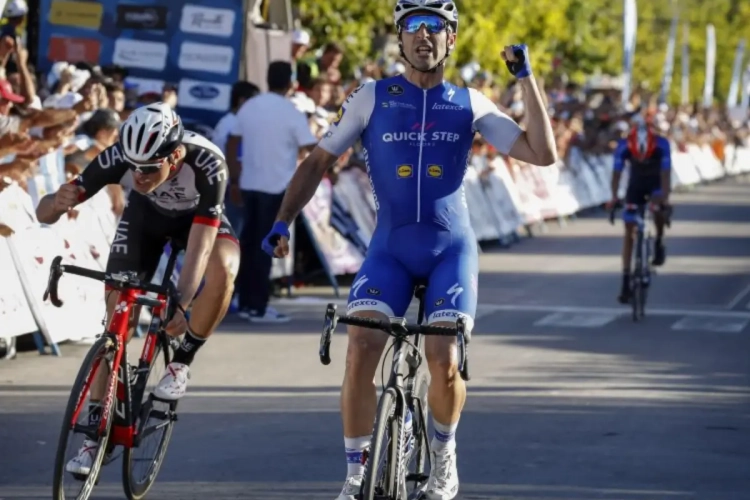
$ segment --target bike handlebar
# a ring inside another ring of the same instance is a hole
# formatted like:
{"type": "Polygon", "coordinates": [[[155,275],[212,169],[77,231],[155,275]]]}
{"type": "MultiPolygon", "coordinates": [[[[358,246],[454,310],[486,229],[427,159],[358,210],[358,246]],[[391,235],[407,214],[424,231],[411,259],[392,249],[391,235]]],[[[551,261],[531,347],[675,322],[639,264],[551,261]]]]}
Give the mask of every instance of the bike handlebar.
{"type": "MultiPolygon", "coordinates": [[[[51,265],[47,288],[44,293],[43,300],[49,298],[54,307],[63,307],[63,302],[58,295],[58,283],[64,273],[72,274],[96,280],[101,281],[115,289],[121,290],[128,289],[135,289],[145,292],[151,292],[166,296],[170,307],[169,316],[173,313],[171,309],[177,306],[179,299],[179,295],[171,281],[166,286],[153,284],[139,279],[135,273],[110,273],[94,270],[72,265],[61,265],[62,257],[57,255],[53,260],[51,265]]],[[[162,301],[145,296],[139,296],[136,301],[137,304],[155,307],[162,304],[162,301]]]]}
{"type": "Polygon", "coordinates": [[[322,365],[327,365],[331,363],[330,346],[332,334],[338,323],[380,330],[392,336],[402,338],[415,334],[443,336],[456,336],[459,349],[459,371],[466,382],[470,380],[468,356],[468,345],[471,339],[471,333],[466,327],[466,320],[462,317],[457,318],[455,327],[428,325],[408,324],[405,317],[391,318],[387,321],[369,318],[336,314],[336,304],[328,304],[326,312],[324,329],[321,336],[319,354],[322,365]]]}
{"type": "MultiPolygon", "coordinates": [[[[672,205],[668,205],[656,204],[649,201],[647,203],[653,212],[662,212],[665,217],[665,223],[666,227],[671,227],[671,216],[673,213],[673,209],[672,205]]],[[[614,206],[609,211],[609,220],[610,224],[614,224],[614,221],[617,211],[623,208],[637,207],[637,204],[625,204],[619,199],[614,206]]]]}

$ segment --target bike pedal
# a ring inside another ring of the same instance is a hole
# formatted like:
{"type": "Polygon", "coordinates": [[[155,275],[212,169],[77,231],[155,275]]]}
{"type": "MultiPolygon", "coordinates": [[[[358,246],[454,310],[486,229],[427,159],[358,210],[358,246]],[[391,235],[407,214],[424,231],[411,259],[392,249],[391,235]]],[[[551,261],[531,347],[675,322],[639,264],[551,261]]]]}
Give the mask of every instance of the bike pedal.
{"type": "Polygon", "coordinates": [[[406,477],[405,481],[409,482],[414,481],[418,482],[427,481],[429,478],[429,476],[424,474],[413,473],[409,473],[406,477]]]}

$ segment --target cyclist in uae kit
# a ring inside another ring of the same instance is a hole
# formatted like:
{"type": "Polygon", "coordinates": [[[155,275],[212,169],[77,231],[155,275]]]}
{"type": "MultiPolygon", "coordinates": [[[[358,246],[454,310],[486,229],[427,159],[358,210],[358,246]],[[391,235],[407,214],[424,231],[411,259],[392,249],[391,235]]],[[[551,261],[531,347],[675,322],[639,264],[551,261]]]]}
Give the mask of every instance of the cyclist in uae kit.
{"type": "MultiPolygon", "coordinates": [[[[189,367],[196,353],[225,315],[231,298],[239,261],[239,248],[233,229],[223,214],[223,202],[229,168],[220,149],[204,137],[184,130],[181,120],[168,104],[154,103],[135,110],[121,127],[119,141],[99,154],[77,178],[60,188],[57,193],[45,196],[36,210],[39,222],[52,224],[73,207],[85,201],[107,185],[118,184],[131,189],[110,250],[107,272],[136,272],[146,279],[152,279],[168,239],[186,250],[177,288],[181,298],[178,309],[165,328],[170,335],[186,335],[153,394],[162,399],[174,400],[183,396],[186,390],[189,367]],[[205,273],[205,284],[192,309],[189,325],[184,315],[193,300],[205,273]]],[[[86,439],[77,456],[66,465],[67,472],[88,475],[98,443],[86,439]]],[[[93,384],[88,417],[95,424],[101,413],[99,402],[104,393],[107,374],[100,370],[93,384]]],[[[117,294],[105,291],[109,319],[116,304],[117,294]]],[[[138,307],[131,317],[131,328],[135,328],[140,311],[138,307]]]]}
{"type": "Polygon", "coordinates": [[[631,299],[630,278],[632,252],[636,236],[638,212],[643,210],[648,200],[659,205],[660,209],[654,212],[654,220],[656,231],[653,266],[662,266],[666,258],[666,248],[663,241],[671,182],[671,160],[670,143],[666,138],[656,135],[645,121],[639,120],[626,138],[619,141],[614,154],[614,164],[612,180],[612,199],[609,204],[610,208],[616,203],[621,177],[626,161],[631,166],[625,200],[625,204],[636,204],[638,209],[627,209],[622,213],[625,224],[625,231],[622,254],[623,274],[621,289],[618,299],[620,303],[627,304],[631,299]]]}
{"type": "MultiPolygon", "coordinates": [[[[362,85],[351,94],[341,108],[335,125],[299,167],[287,189],[277,221],[262,245],[266,251],[280,258],[288,253],[289,226],[314,193],[327,168],[361,137],[364,156],[377,207],[377,223],[367,255],[350,291],[348,313],[381,319],[404,315],[411,300],[415,280],[428,279],[425,304],[429,324],[452,326],[460,314],[472,324],[477,304],[478,256],[476,238],[471,226],[462,184],[475,131],[481,133],[497,150],[519,160],[538,165],[555,164],[556,152],[552,129],[530,68],[527,48],[523,45],[506,47],[502,57],[525,91],[529,131],[523,131],[480,92],[443,81],[444,62],[456,45],[458,12],[454,1],[400,0],[393,9],[403,57],[410,64],[403,75],[362,85]]],[[[352,500],[359,494],[377,403],[373,377],[388,336],[383,332],[349,326],[349,345],[341,401],[348,475],[338,500],[352,500]]],[[[458,493],[455,434],[465,397],[465,386],[457,371],[455,338],[427,337],[425,347],[431,378],[428,398],[436,432],[432,444],[432,468],[426,491],[428,499],[453,499],[458,493]]]]}

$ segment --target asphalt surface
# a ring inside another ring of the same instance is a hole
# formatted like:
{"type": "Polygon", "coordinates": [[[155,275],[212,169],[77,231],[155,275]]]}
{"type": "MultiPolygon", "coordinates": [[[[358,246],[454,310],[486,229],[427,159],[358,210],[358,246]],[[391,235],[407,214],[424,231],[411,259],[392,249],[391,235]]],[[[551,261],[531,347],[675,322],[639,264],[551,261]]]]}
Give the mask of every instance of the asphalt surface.
{"type": "MultiPolygon", "coordinates": [[[[605,499],[637,500],[672,499],[719,500],[750,499],[750,183],[736,179],[675,196],[675,220],[668,234],[668,261],[655,278],[645,321],[634,325],[627,310],[615,302],[620,280],[619,250],[622,226],[610,227],[604,213],[583,217],[505,250],[488,250],[481,256],[480,306],[471,353],[473,375],[467,406],[458,430],[460,498],[520,500],[605,499]]],[[[324,304],[284,300],[275,305],[294,316],[292,324],[262,328],[230,317],[198,355],[165,463],[149,499],[249,499],[276,498],[335,499],[342,484],[345,468],[338,400],[346,343],[344,334],[334,337],[332,365],[324,368],[316,357],[324,304]]],[[[41,357],[31,351],[0,365],[0,499],[50,499],[54,453],[67,394],[87,346],[63,345],[64,358],[41,357]]],[[[106,468],[92,498],[123,498],[119,460],[106,468]]]]}

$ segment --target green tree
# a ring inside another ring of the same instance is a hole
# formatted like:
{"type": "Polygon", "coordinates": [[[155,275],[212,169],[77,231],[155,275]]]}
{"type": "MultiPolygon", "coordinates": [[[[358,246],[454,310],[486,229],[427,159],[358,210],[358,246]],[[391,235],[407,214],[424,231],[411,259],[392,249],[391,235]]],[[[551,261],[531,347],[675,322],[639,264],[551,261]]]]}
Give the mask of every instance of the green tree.
{"type": "MultiPolygon", "coordinates": [[[[501,57],[502,46],[514,43],[528,43],[535,73],[543,76],[550,73],[553,59],[559,58],[561,70],[580,83],[595,71],[618,76],[622,70],[623,25],[623,0],[529,0],[523,3],[516,0],[458,0],[460,24],[457,48],[448,65],[448,77],[456,77],[458,68],[471,61],[476,61],[484,68],[506,79],[510,78],[501,57]]],[[[715,97],[724,101],[730,85],[735,48],[743,35],[749,39],[746,53],[750,54],[750,0],[676,0],[638,0],[638,28],[633,77],[636,82],[643,82],[656,93],[660,85],[674,5],[680,8],[680,26],[678,33],[670,98],[675,103],[680,98],[682,23],[689,22],[690,95],[693,100],[702,98],[705,77],[706,25],[710,23],[715,26],[717,45],[715,97]]],[[[312,32],[317,46],[330,39],[343,43],[347,51],[345,70],[352,68],[368,58],[376,57],[374,43],[376,36],[392,29],[392,0],[293,0],[299,10],[303,25],[312,32]]]]}

